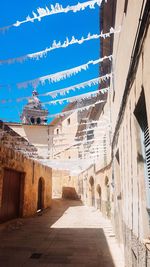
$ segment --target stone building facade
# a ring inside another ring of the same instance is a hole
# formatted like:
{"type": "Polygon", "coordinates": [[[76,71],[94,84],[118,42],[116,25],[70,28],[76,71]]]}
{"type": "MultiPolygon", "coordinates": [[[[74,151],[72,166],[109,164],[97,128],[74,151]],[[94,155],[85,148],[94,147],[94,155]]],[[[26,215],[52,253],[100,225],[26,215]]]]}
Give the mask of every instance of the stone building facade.
{"type": "MultiPolygon", "coordinates": [[[[149,48],[150,42],[150,30],[149,26],[150,12],[150,6],[149,1],[127,1],[116,1],[114,16],[116,28],[121,25],[121,30],[119,35],[115,35],[109,48],[107,43],[103,42],[102,47],[102,52],[106,54],[113,52],[113,62],[112,66],[113,76],[110,82],[111,92],[108,96],[106,104],[101,115],[101,119],[105,115],[107,110],[110,110],[111,131],[110,134],[110,145],[108,149],[111,153],[106,162],[101,159],[87,172],[83,172],[83,177],[87,175],[87,182],[85,187],[86,191],[83,195],[83,200],[85,195],[88,199],[93,198],[91,203],[96,205],[97,181],[101,188],[101,203],[100,208],[103,213],[111,218],[118,241],[124,252],[126,264],[127,267],[141,267],[150,266],[150,218],[149,207],[150,203],[149,170],[149,132],[150,114],[149,110],[150,102],[149,92],[150,82],[150,73],[149,69],[150,61],[150,52],[149,48]]],[[[103,26],[108,23],[108,15],[110,7],[102,8],[103,19],[103,26]]],[[[106,70],[105,66],[101,66],[104,72],[106,70]]]]}
{"type": "MultiPolygon", "coordinates": [[[[79,175],[79,181],[81,196],[84,202],[89,205],[93,205],[99,208],[105,216],[109,217],[112,221],[117,239],[124,253],[127,267],[143,267],[150,266],[150,191],[149,156],[150,138],[149,134],[150,114],[150,99],[149,95],[150,79],[150,52],[149,48],[150,44],[150,30],[149,26],[150,14],[150,5],[149,1],[109,1],[109,5],[105,5],[102,9],[101,26],[110,27],[109,23],[108,16],[113,18],[115,28],[121,26],[120,34],[111,39],[109,43],[104,40],[102,43],[102,56],[113,53],[113,62],[112,67],[113,75],[110,84],[111,90],[107,97],[107,102],[101,114],[100,119],[110,110],[110,120],[111,126],[109,135],[110,137],[107,147],[106,159],[104,154],[96,161],[94,165],[79,175]],[[99,190],[99,197],[97,193],[99,190]]],[[[108,66],[101,64],[101,70],[105,73],[108,66]]]]}
{"type": "Polygon", "coordinates": [[[29,216],[35,214],[37,210],[44,209],[50,207],[51,203],[52,195],[52,169],[43,165],[37,160],[38,154],[36,148],[28,143],[26,139],[17,134],[10,128],[2,122],[0,124],[0,137],[1,141],[0,146],[0,222],[3,222],[12,219],[24,216],[29,216]]]}
{"type": "Polygon", "coordinates": [[[150,73],[149,69],[150,59],[150,30],[149,26],[150,12],[150,5],[149,1],[133,1],[117,1],[115,21],[116,26],[121,25],[121,31],[119,35],[114,37],[113,48],[114,59],[113,64],[114,76],[111,82],[112,94],[110,97],[110,106],[112,117],[112,179],[114,199],[114,205],[113,220],[119,242],[123,244],[126,262],[126,266],[150,266],[150,260],[149,244],[150,236],[150,216],[149,209],[150,205],[149,172],[149,128],[150,118],[149,105],[150,99],[149,95],[150,79],[150,73]]]}
{"type": "Polygon", "coordinates": [[[100,100],[98,99],[105,99],[106,95],[99,94],[97,97],[92,98],[89,100],[84,100],[80,103],[74,102],[68,105],[64,110],[64,111],[69,113],[67,115],[61,118],[57,118],[52,121],[50,125],[53,127],[53,147],[51,148],[53,157],[57,162],[57,168],[53,167],[52,175],[53,185],[53,189],[54,195],[63,196],[63,187],[68,187],[70,198],[74,198],[74,191],[78,197],[82,197],[82,193],[80,191],[80,182],[78,179],[78,173],[87,168],[91,165],[91,161],[93,161],[93,151],[99,150],[98,146],[97,141],[93,142],[94,138],[99,138],[100,131],[98,129],[103,125],[107,123],[105,119],[103,122],[98,120],[102,110],[104,104],[99,103],[94,107],[91,105],[100,100]],[[90,105],[92,106],[87,108],[87,110],[81,111],[76,109],[84,106],[88,106],[90,105]],[[93,124],[93,120],[97,120],[95,124],[93,124]],[[96,129],[96,125],[98,126],[96,129]]]}

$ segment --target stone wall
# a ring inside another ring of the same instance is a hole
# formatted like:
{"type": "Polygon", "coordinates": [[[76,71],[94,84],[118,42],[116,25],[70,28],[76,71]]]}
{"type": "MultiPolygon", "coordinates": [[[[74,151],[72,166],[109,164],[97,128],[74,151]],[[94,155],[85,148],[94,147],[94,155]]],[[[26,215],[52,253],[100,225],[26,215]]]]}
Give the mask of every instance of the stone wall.
{"type": "MultiPolygon", "coordinates": [[[[146,105],[146,111],[148,123],[147,129],[150,124],[150,99],[149,95],[150,81],[150,52],[149,48],[150,40],[149,15],[147,16],[149,9],[145,8],[149,1],[135,1],[129,0],[127,1],[117,1],[115,20],[115,27],[121,26],[121,30],[119,34],[114,36],[113,48],[114,64],[114,75],[110,85],[112,92],[108,97],[109,99],[106,105],[110,110],[111,118],[111,137],[110,150],[112,150],[112,170],[109,176],[111,187],[110,197],[111,205],[111,218],[118,241],[125,252],[126,267],[145,267],[150,266],[149,257],[149,252],[143,241],[145,239],[150,240],[150,234],[149,215],[148,211],[149,205],[148,197],[146,197],[148,193],[148,186],[145,184],[148,179],[146,171],[145,148],[144,138],[142,139],[143,130],[136,115],[137,113],[144,114],[145,110],[144,105],[144,101],[140,103],[139,109],[139,101],[144,92],[146,105]],[[125,11],[125,3],[127,5],[125,11]]],[[[105,212],[106,199],[103,198],[102,208],[105,212]]],[[[143,122],[145,119],[146,115],[143,115],[143,122]]],[[[104,20],[107,21],[107,15],[104,20]]]]}
{"type": "Polygon", "coordinates": [[[1,207],[2,199],[3,180],[4,174],[4,169],[6,168],[8,169],[17,171],[23,174],[22,179],[24,179],[24,187],[23,198],[22,215],[24,216],[28,216],[33,214],[36,213],[37,209],[38,191],[38,181],[41,176],[44,180],[44,199],[43,208],[45,208],[50,207],[51,203],[52,193],[52,187],[51,189],[52,183],[52,173],[51,168],[42,165],[36,161],[30,159],[24,156],[22,153],[14,151],[12,148],[5,147],[4,145],[0,145],[0,205],[1,207]]]}
{"type": "Polygon", "coordinates": [[[24,137],[25,140],[31,144],[37,149],[38,157],[41,158],[47,158],[48,156],[52,157],[53,147],[52,148],[53,138],[53,127],[49,125],[29,125],[17,123],[7,123],[8,126],[17,134],[23,137],[24,137]]]}
{"type": "Polygon", "coordinates": [[[142,241],[134,234],[132,230],[128,228],[126,224],[123,221],[124,237],[123,235],[124,240],[124,244],[125,244],[124,248],[125,256],[125,262],[126,266],[141,267],[145,267],[145,266],[149,267],[150,265],[150,251],[142,241]]]}

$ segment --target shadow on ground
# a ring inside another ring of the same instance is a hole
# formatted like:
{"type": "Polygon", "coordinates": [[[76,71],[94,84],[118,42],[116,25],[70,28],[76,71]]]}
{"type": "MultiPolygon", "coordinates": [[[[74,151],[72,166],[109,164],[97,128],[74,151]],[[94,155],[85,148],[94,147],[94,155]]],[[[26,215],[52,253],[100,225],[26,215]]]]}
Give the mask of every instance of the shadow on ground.
{"type": "Polygon", "coordinates": [[[7,227],[0,231],[0,266],[5,267],[28,267],[32,266],[51,267],[71,266],[78,267],[115,267],[107,243],[103,230],[99,224],[98,218],[92,209],[83,206],[81,201],[55,200],[53,203],[52,208],[31,218],[22,219],[20,222],[20,226],[16,227],[7,227]]]}

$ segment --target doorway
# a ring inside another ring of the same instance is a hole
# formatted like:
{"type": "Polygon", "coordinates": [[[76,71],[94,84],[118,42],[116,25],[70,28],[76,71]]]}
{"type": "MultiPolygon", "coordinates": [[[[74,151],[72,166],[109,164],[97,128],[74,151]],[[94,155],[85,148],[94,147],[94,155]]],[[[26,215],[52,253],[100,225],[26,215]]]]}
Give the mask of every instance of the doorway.
{"type": "Polygon", "coordinates": [[[44,179],[41,177],[40,176],[38,183],[38,197],[37,206],[37,210],[42,210],[44,207],[44,192],[45,186],[44,179]]]}
{"type": "Polygon", "coordinates": [[[17,218],[21,215],[21,207],[23,196],[22,186],[23,184],[22,173],[11,169],[4,169],[3,183],[2,196],[2,203],[0,211],[0,222],[5,222],[5,221],[17,218]]]}
{"type": "Polygon", "coordinates": [[[90,186],[90,202],[91,206],[95,206],[95,195],[94,182],[94,178],[91,176],[89,180],[90,186]]]}
{"type": "Polygon", "coordinates": [[[97,209],[101,210],[101,188],[99,184],[97,186],[97,209]]]}

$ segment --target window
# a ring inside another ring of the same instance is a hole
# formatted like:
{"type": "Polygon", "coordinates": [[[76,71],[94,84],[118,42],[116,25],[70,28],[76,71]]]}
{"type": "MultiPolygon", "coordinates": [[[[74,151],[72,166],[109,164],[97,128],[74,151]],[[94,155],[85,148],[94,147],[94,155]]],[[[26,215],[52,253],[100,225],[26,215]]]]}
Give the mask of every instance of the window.
{"type": "Polygon", "coordinates": [[[59,133],[59,129],[56,130],[58,136],[59,133]]]}
{"type": "Polygon", "coordinates": [[[125,0],[124,9],[124,13],[126,14],[127,13],[128,1],[129,0],[125,0]]]}
{"type": "Polygon", "coordinates": [[[37,120],[37,124],[40,124],[41,122],[41,120],[38,116],[37,120]]]}
{"type": "Polygon", "coordinates": [[[70,125],[70,118],[67,119],[67,124],[70,125]]]}
{"type": "Polygon", "coordinates": [[[94,130],[88,130],[87,133],[87,140],[91,140],[94,139],[94,130]]]}
{"type": "Polygon", "coordinates": [[[147,209],[150,215],[150,136],[148,126],[147,116],[145,98],[144,91],[143,89],[134,112],[136,118],[139,124],[141,132],[141,136],[142,154],[144,155],[138,155],[138,160],[142,160],[143,163],[144,161],[145,175],[146,186],[147,200],[147,209]]]}
{"type": "Polygon", "coordinates": [[[35,122],[35,120],[32,116],[30,120],[33,125],[35,122]]]}

